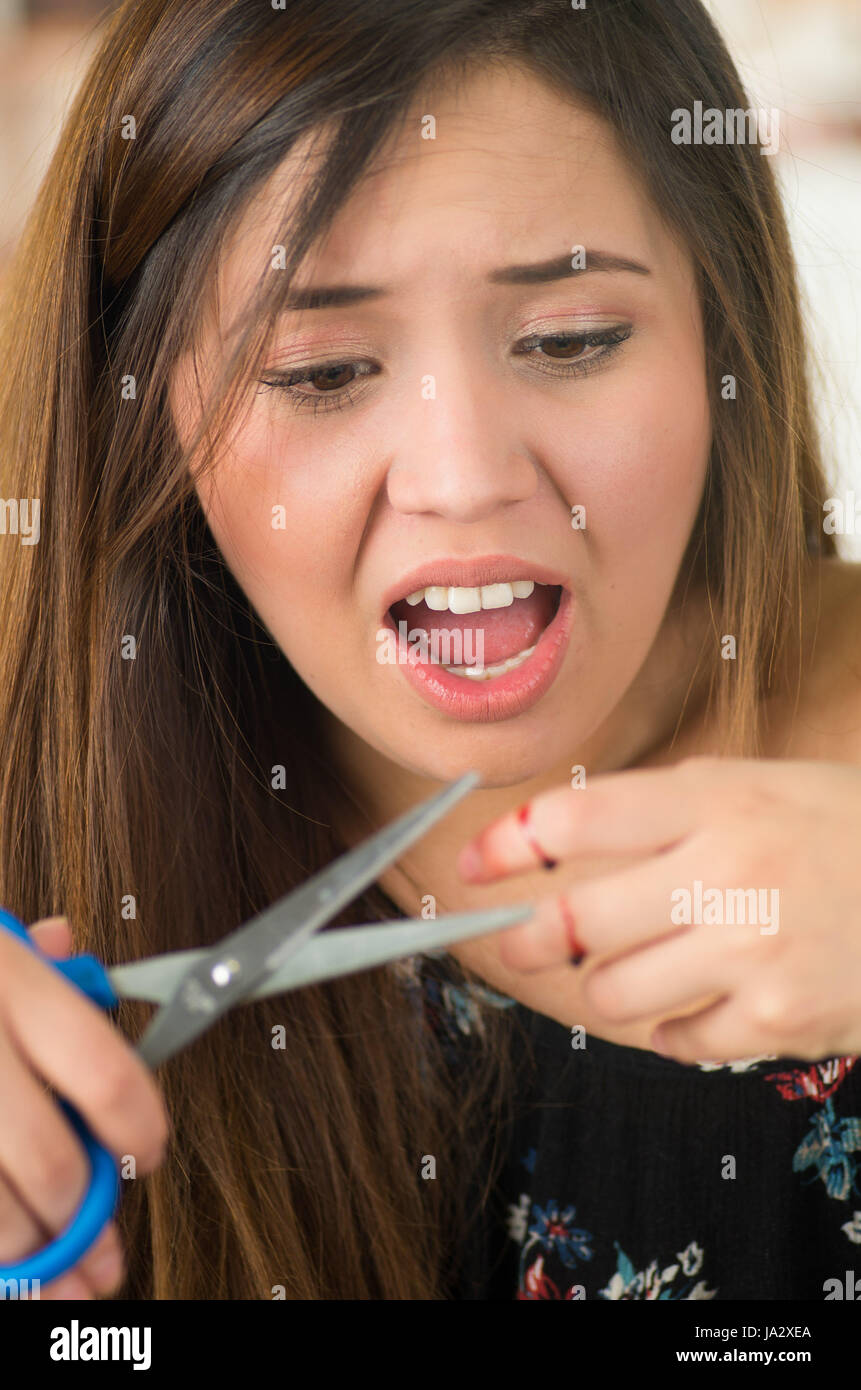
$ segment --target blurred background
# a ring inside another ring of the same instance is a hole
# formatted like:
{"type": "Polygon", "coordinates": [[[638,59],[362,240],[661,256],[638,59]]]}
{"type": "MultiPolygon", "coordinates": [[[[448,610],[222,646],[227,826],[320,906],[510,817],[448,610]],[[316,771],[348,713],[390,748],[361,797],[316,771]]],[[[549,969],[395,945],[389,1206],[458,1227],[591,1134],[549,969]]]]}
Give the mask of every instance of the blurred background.
{"type": "MultiPolygon", "coordinates": [[[[834,495],[843,496],[853,488],[861,505],[861,335],[858,330],[861,289],[861,5],[858,0],[705,0],[736,59],[752,106],[780,109],[781,152],[774,158],[789,214],[814,348],[822,377],[817,389],[817,406],[834,495]]],[[[51,154],[69,101],[98,43],[100,25],[117,5],[89,0],[0,0],[0,279],[51,154]]],[[[858,534],[840,538],[841,552],[861,561],[861,512],[858,534]]]]}

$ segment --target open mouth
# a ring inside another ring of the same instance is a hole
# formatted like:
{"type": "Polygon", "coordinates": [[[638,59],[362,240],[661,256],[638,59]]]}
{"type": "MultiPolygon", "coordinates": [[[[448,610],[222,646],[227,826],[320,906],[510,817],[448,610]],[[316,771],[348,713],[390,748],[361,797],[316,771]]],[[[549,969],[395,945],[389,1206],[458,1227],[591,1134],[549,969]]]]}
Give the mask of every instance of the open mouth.
{"type": "Polygon", "coordinates": [[[542,636],[558,614],[564,587],[531,580],[519,580],[473,588],[430,587],[400,599],[388,609],[387,620],[395,631],[408,634],[411,644],[417,644],[429,664],[443,667],[449,674],[471,681],[489,681],[499,678],[528,661],[542,636]]]}

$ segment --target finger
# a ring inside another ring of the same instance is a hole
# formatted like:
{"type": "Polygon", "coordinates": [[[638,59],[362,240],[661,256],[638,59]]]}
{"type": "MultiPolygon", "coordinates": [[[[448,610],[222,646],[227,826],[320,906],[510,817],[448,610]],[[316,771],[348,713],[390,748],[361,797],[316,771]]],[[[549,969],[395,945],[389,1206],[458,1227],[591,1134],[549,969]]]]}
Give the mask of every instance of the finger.
{"type": "MultiPolygon", "coordinates": [[[[120,1258],[119,1274],[104,1267],[103,1260],[120,1244],[116,1224],[112,1224],[76,1269],[38,1288],[38,1297],[44,1299],[89,1299],[95,1293],[109,1293],[115,1288],[122,1271],[122,1262],[120,1258]]],[[[0,1265],[14,1265],[43,1247],[53,1236],[25,1205],[19,1193],[0,1175],[0,1265]]]]}
{"type": "Polygon", "coordinates": [[[668,769],[640,769],[599,775],[583,788],[558,787],[543,793],[489,825],[463,848],[457,863],[463,877],[470,882],[487,882],[512,873],[532,870],[543,863],[547,867],[576,856],[621,853],[651,853],[668,848],[701,823],[705,807],[704,780],[693,775],[688,764],[680,764],[668,769]]]}
{"type": "Polygon", "coordinates": [[[833,971],[825,953],[783,952],[779,970],[770,966],[756,970],[754,949],[747,948],[747,970],[738,974],[726,1001],[733,1006],[731,1020],[724,1029],[723,1014],[714,1013],[712,1008],[692,1011],[683,1019],[669,1019],[661,1025],[673,1056],[678,1052],[680,1061],[694,1055],[697,1060],[722,1060],[715,1055],[696,1051],[708,1042],[712,1045],[737,1047],[732,1059],[762,1056],[817,1060],[838,1055],[853,1055],[852,1048],[843,1048],[844,1037],[853,1044],[859,1033],[853,1027],[857,1014],[857,996],[848,999],[849,1009],[841,1009],[833,971]]]}
{"type": "MultiPolygon", "coordinates": [[[[95,1296],[115,1292],[124,1277],[125,1268],[118,1231],[114,1223],[110,1223],[93,1246],[74,1268],[40,1289],[40,1297],[44,1299],[91,1299],[95,1296]]],[[[46,1242],[40,1240],[39,1247],[46,1242]]]]}
{"type": "Polygon", "coordinates": [[[734,993],[750,969],[758,965],[757,948],[763,941],[755,926],[735,925],[700,926],[685,929],[674,936],[595,966],[584,985],[585,996],[592,1007],[604,1017],[615,1022],[631,1022],[678,1010],[734,993]]]}
{"type": "Polygon", "coordinates": [[[65,959],[71,953],[73,944],[71,926],[66,918],[59,916],[40,920],[28,929],[30,936],[40,952],[54,959],[65,959]]]}
{"type": "Polygon", "coordinates": [[[93,1291],[84,1279],[77,1272],[73,1271],[63,1275],[58,1279],[40,1287],[39,1295],[40,1301],[84,1301],[93,1299],[93,1291]]]}
{"type": "Polygon", "coordinates": [[[14,1194],[45,1229],[54,1234],[63,1229],[83,1199],[89,1180],[90,1170],[85,1151],[54,1101],[40,1085],[7,1037],[0,1034],[0,1172],[14,1194]]]}
{"type": "Polygon", "coordinates": [[[765,1044],[758,1045],[738,1000],[725,998],[694,1014],[683,1019],[663,1021],[652,1034],[651,1045],[655,1051],[684,1063],[751,1060],[755,1057],[777,1056],[777,1052],[765,1051],[765,1044]]]}
{"type": "Polygon", "coordinates": [[[121,1239],[117,1225],[112,1221],[103,1230],[95,1243],[79,1262],[76,1269],[91,1288],[98,1294],[105,1294],[115,1292],[125,1275],[125,1262],[121,1239]]]}
{"type": "Polygon", "coordinates": [[[686,924],[673,920],[673,895],[679,886],[690,882],[699,858],[688,844],[607,875],[578,881],[559,892],[540,900],[532,917],[500,934],[499,956],[507,966],[524,971],[544,969],[577,955],[614,954],[687,929],[686,924]]]}
{"type": "Polygon", "coordinates": [[[539,901],[532,916],[524,922],[498,933],[498,957],[505,967],[522,972],[539,972],[552,966],[568,963],[579,966],[588,952],[582,938],[579,914],[575,915],[570,905],[570,888],[539,901]]]}
{"type": "MultiPolygon", "coordinates": [[[[133,1152],[140,1172],[150,1171],[161,1161],[168,1137],[166,1115],[153,1075],[97,1008],[82,993],[39,960],[22,942],[0,933],[0,975],[11,952],[18,952],[14,962],[15,990],[2,999],[3,1017],[20,1055],[80,1111],[98,1139],[118,1157],[133,1152]]],[[[59,1125],[59,1113],[53,1103],[50,1110],[59,1125]]]]}
{"type": "Polygon", "coordinates": [[[7,1265],[15,1264],[49,1238],[43,1224],[37,1221],[32,1212],[28,1209],[10,1183],[0,1173],[0,1264],[7,1265]]]}

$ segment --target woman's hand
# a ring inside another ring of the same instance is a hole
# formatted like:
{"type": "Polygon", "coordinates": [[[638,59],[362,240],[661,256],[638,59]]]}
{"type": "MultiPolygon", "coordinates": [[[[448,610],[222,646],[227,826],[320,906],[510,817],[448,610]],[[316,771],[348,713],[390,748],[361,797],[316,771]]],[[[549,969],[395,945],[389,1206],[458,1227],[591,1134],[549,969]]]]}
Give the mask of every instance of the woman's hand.
{"type": "Polygon", "coordinates": [[[685,1063],[773,1055],[812,1060],[861,1053],[861,769],[823,762],[693,757],[668,768],[622,771],[595,776],[587,788],[551,790],[490,825],[463,850],[457,865],[466,881],[486,883],[553,861],[643,855],[633,867],[578,882],[538,902],[534,918],[499,935],[499,955],[505,966],[524,971],[540,970],[586,954],[612,954],[612,960],[596,966],[584,982],[584,998],[595,1012],[621,1025],[676,1012],[687,1016],[666,1022],[651,1036],[654,1048],[685,1063]]]}
{"type": "MultiPolygon", "coordinates": [[[[138,1176],[153,1170],[162,1160],[168,1135],[167,1115],[155,1080],[132,1047],[88,999],[13,935],[0,929],[0,1265],[17,1263],[68,1226],[90,1182],[90,1167],[83,1147],[43,1083],[49,1082],[78,1109],[99,1139],[117,1155],[134,1154],[138,1176]]],[[[112,1220],[75,1268],[39,1290],[41,1299],[89,1299],[115,1290],[123,1277],[123,1254],[116,1224],[112,1220]]],[[[31,927],[31,934],[42,953],[61,960],[69,954],[72,936],[66,919],[50,917],[31,927]]]]}

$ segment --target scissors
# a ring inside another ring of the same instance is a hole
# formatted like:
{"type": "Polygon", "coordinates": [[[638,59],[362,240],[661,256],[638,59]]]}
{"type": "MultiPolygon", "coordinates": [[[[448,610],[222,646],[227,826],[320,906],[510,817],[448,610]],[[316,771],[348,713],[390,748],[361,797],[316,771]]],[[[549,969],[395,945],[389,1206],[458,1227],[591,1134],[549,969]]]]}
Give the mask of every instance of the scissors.
{"type": "MultiPolygon", "coordinates": [[[[83,955],[60,961],[47,957],[43,959],[103,1009],[111,1009],[126,997],[160,1004],[135,1050],[151,1069],[184,1048],[238,1004],[377,966],[414,954],[439,952],[452,943],[522,922],[534,912],[529,904],[451,915],[439,920],[410,919],[374,925],[351,926],[314,933],[371,883],[479,783],[479,774],[469,772],[353,849],[209,948],[174,952],[106,969],[93,955],[83,955]]],[[[119,1171],[113,1155],[94,1136],[79,1113],[65,1100],[58,1102],[84,1145],[91,1167],[91,1185],[67,1229],[36,1253],[11,1266],[0,1266],[0,1279],[48,1283],[75,1265],[92,1245],[113,1214],[119,1199],[119,1171]]],[[[0,925],[39,951],[21,921],[0,907],[0,925]]]]}

